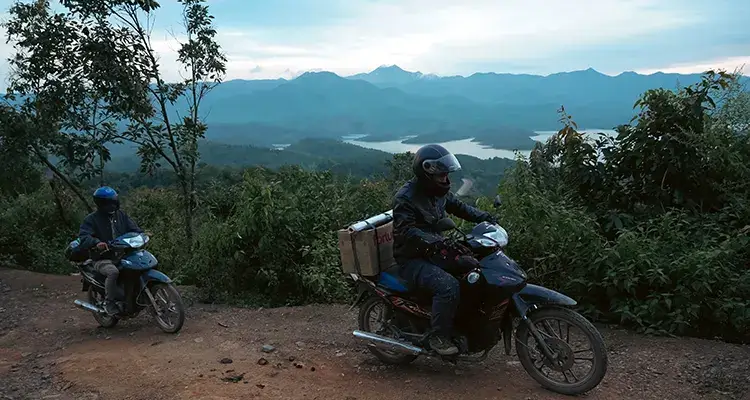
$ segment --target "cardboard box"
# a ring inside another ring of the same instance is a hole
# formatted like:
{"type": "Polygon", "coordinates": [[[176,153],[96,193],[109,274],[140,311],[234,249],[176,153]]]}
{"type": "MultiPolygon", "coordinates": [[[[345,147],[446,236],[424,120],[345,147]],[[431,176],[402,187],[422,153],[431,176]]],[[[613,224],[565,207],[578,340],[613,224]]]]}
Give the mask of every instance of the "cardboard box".
{"type": "Polygon", "coordinates": [[[343,271],[348,274],[353,273],[365,276],[377,276],[380,272],[388,269],[396,264],[393,255],[393,223],[389,222],[374,229],[368,229],[352,233],[346,229],[338,230],[339,246],[343,271]]]}

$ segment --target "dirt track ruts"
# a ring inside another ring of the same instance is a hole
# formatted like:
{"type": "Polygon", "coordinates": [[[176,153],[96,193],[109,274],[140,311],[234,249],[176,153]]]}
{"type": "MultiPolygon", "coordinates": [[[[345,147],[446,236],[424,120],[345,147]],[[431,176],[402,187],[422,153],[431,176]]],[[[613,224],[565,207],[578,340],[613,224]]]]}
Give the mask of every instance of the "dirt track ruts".
{"type": "MultiPolygon", "coordinates": [[[[355,315],[344,306],[316,305],[303,307],[268,309],[243,309],[190,303],[184,328],[177,336],[160,333],[146,314],[107,330],[98,327],[92,316],[71,304],[75,298],[85,298],[77,277],[46,275],[0,268],[0,399],[350,399],[553,399],[566,398],[541,389],[521,368],[514,353],[508,357],[497,347],[483,364],[452,366],[424,358],[407,367],[384,367],[350,335],[356,324],[355,315]],[[260,350],[267,343],[277,349],[268,355],[260,350]],[[243,375],[237,383],[221,379],[243,375]],[[231,358],[232,364],[220,364],[221,358],[231,358]]],[[[648,337],[600,326],[610,352],[610,368],[602,384],[584,398],[595,399],[750,399],[750,347],[697,339],[648,337]]]]}

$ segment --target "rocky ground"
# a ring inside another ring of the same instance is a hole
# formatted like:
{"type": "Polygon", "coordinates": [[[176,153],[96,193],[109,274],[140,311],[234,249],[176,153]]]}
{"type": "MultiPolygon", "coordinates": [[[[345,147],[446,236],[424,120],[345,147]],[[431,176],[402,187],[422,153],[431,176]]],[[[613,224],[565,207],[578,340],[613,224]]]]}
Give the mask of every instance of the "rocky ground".
{"type": "MultiPolygon", "coordinates": [[[[565,398],[540,388],[524,371],[514,355],[507,356],[498,348],[481,364],[452,366],[424,358],[407,367],[384,367],[350,335],[356,324],[355,315],[344,306],[323,305],[272,309],[242,309],[190,303],[184,328],[178,335],[162,334],[145,315],[107,330],[99,328],[90,314],[73,306],[74,298],[83,298],[78,277],[44,275],[21,271],[0,269],[0,399],[338,399],[552,399],[565,398]]],[[[584,397],[593,399],[750,399],[750,347],[696,339],[646,337],[600,326],[610,353],[610,370],[600,386],[584,397]]]]}

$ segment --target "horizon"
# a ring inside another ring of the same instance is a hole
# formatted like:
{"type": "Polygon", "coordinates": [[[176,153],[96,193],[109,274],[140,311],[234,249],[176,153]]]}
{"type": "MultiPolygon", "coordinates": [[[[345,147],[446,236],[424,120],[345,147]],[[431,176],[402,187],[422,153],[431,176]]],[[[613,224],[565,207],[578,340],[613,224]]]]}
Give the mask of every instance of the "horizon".
{"type": "MultiPolygon", "coordinates": [[[[662,74],[667,75],[695,75],[702,74],[710,69],[720,69],[718,68],[710,68],[693,72],[676,72],[654,71],[640,72],[629,70],[624,71],[614,74],[609,74],[599,71],[592,67],[574,70],[553,72],[546,74],[538,74],[519,72],[518,73],[497,71],[478,71],[463,75],[458,74],[448,75],[441,75],[430,72],[420,71],[411,71],[394,64],[389,65],[383,64],[371,70],[350,74],[340,74],[333,71],[317,70],[302,71],[299,73],[289,77],[267,78],[231,78],[224,81],[246,80],[244,81],[263,80],[276,80],[278,79],[290,81],[296,79],[305,74],[330,73],[344,79],[362,75],[366,75],[371,74],[379,70],[397,68],[405,73],[412,74],[420,74],[437,78],[469,78],[475,75],[500,75],[523,76],[549,77],[555,75],[577,73],[591,71],[609,77],[616,77],[627,74],[634,74],[642,76],[650,76],[662,74]]],[[[742,71],[742,75],[750,78],[750,63],[742,71]]],[[[726,69],[727,72],[732,73],[738,70],[738,67],[733,69],[726,69]]]]}
{"type": "MultiPolygon", "coordinates": [[[[218,41],[228,58],[226,80],[292,79],[306,72],[331,72],[343,77],[370,72],[382,66],[396,65],[405,70],[444,77],[491,73],[541,76],[592,69],[609,77],[628,72],[649,75],[657,72],[686,74],[701,73],[710,69],[723,69],[731,73],[741,66],[743,75],[750,75],[750,33],[746,28],[750,3],[733,0],[689,0],[575,0],[572,5],[534,0],[521,4],[499,0],[474,0],[468,5],[445,0],[276,0],[272,2],[249,2],[245,0],[211,0],[208,9],[214,15],[218,41]]],[[[176,60],[180,28],[180,7],[176,1],[164,2],[155,13],[152,41],[160,57],[163,75],[167,81],[179,81],[179,67],[176,60]]],[[[0,45],[0,76],[7,78],[7,58],[13,54],[13,46],[2,41],[0,45]]],[[[6,21],[12,0],[0,0],[1,18],[6,21]]],[[[54,11],[63,10],[57,1],[51,1],[54,11]]]]}

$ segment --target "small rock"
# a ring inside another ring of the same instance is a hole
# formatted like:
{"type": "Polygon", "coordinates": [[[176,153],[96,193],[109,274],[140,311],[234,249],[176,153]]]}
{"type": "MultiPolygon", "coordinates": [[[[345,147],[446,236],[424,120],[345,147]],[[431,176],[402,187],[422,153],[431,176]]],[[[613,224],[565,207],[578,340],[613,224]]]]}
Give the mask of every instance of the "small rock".
{"type": "Polygon", "coordinates": [[[379,369],[375,366],[374,366],[372,367],[371,368],[371,372],[377,372],[378,370],[379,369]]]}
{"type": "Polygon", "coordinates": [[[341,357],[347,354],[346,353],[345,351],[339,351],[334,354],[338,357],[341,357]]]}
{"type": "Polygon", "coordinates": [[[201,337],[197,337],[199,338],[195,338],[194,341],[195,343],[199,343],[203,342],[204,339],[201,337]]]}
{"type": "Polygon", "coordinates": [[[198,376],[199,378],[203,378],[205,376],[203,374],[199,374],[198,376]]]}
{"type": "Polygon", "coordinates": [[[222,364],[230,364],[234,361],[232,359],[228,358],[222,358],[219,362],[222,364]]]}
{"type": "Polygon", "coordinates": [[[157,341],[152,343],[151,342],[151,346],[155,346],[160,344],[163,342],[159,341],[157,341]]]}
{"type": "Polygon", "coordinates": [[[298,348],[303,348],[305,345],[305,343],[300,341],[298,341],[295,343],[298,348]]]}
{"type": "Polygon", "coordinates": [[[256,384],[256,388],[257,387],[261,389],[262,389],[266,386],[263,384],[256,384]]]}
{"type": "Polygon", "coordinates": [[[311,368],[310,366],[310,371],[312,372],[316,371],[316,369],[313,365],[311,368]]]}
{"type": "Polygon", "coordinates": [[[293,356],[289,356],[288,359],[291,363],[292,362],[295,360],[295,357],[293,356]]]}
{"type": "Polygon", "coordinates": [[[277,371],[272,371],[269,375],[270,377],[274,377],[278,375],[280,373],[277,371]]]}
{"type": "Polygon", "coordinates": [[[221,378],[222,381],[236,383],[240,381],[244,378],[244,373],[221,378]]]}
{"type": "Polygon", "coordinates": [[[270,345],[263,345],[261,349],[262,351],[266,353],[270,353],[274,351],[275,349],[275,347],[270,345]]]}
{"type": "Polygon", "coordinates": [[[303,364],[299,362],[294,362],[293,364],[296,368],[300,369],[304,367],[304,364],[303,364]]]}
{"type": "Polygon", "coordinates": [[[267,365],[268,363],[268,361],[264,358],[260,358],[257,362],[258,365],[267,365]]]}

